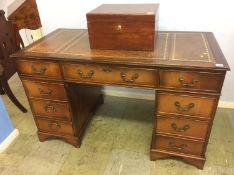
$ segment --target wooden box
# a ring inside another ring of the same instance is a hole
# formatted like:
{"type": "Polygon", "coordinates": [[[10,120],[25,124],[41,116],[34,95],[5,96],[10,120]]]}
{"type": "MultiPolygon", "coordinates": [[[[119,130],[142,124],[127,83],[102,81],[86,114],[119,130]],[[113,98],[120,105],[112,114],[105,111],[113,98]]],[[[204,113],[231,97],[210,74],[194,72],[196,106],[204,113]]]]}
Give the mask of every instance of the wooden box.
{"type": "Polygon", "coordinates": [[[159,4],[103,4],[92,11],[86,14],[89,36],[90,45],[91,49],[123,50],[149,51],[154,51],[154,41],[156,33],[157,15],[159,4]]]}

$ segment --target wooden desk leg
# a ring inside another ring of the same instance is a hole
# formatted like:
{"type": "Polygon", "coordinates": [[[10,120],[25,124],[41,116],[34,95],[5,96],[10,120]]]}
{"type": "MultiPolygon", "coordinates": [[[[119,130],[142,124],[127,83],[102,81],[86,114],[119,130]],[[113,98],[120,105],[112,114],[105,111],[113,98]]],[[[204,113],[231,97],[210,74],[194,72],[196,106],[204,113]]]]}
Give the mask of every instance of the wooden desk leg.
{"type": "Polygon", "coordinates": [[[175,158],[181,160],[182,160],[187,163],[192,165],[200,169],[203,169],[205,162],[206,159],[202,157],[198,157],[186,155],[184,155],[177,153],[170,152],[162,150],[159,150],[154,148],[154,144],[156,139],[154,135],[152,138],[152,140],[150,154],[150,160],[153,161],[161,159],[171,158],[175,158]]]}
{"type": "Polygon", "coordinates": [[[44,141],[52,139],[56,139],[58,138],[63,140],[67,142],[68,143],[72,144],[74,146],[79,148],[81,143],[80,142],[78,138],[73,136],[63,136],[59,135],[57,136],[53,134],[45,133],[38,131],[38,137],[40,142],[44,142],[44,141]]]}
{"type": "Polygon", "coordinates": [[[177,155],[173,154],[173,156],[171,153],[162,151],[156,150],[151,149],[150,156],[150,160],[153,161],[161,159],[172,158],[174,158],[178,160],[181,160],[196,167],[200,169],[203,169],[205,162],[205,158],[197,157],[191,157],[193,156],[189,157],[190,156],[185,157],[181,155],[177,155]]]}

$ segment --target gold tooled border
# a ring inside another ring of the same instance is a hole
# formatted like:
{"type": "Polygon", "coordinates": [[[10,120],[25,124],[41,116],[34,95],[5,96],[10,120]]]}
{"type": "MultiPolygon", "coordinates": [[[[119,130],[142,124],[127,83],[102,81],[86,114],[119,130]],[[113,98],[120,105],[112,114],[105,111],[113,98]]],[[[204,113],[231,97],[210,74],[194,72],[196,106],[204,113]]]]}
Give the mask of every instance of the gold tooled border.
{"type": "MultiPolygon", "coordinates": [[[[26,52],[39,53],[41,53],[39,52],[43,50],[42,49],[38,49],[42,44],[48,42],[48,40],[52,39],[58,36],[58,34],[59,34],[64,31],[61,30],[59,31],[53,35],[52,35],[48,37],[44,40],[41,43],[40,41],[40,45],[36,45],[32,47],[27,50],[26,51],[26,52]]],[[[45,52],[48,53],[57,53],[61,51],[65,46],[66,48],[68,44],[72,42],[77,38],[81,36],[83,33],[84,35],[84,31],[82,31],[76,35],[64,43],[59,47],[54,50],[55,51],[45,52]]]]}
{"type": "Polygon", "coordinates": [[[167,50],[168,46],[168,43],[169,33],[165,33],[166,35],[166,39],[164,49],[163,60],[167,59],[166,58],[167,51],[168,49],[167,50]]]}
{"type": "Polygon", "coordinates": [[[212,62],[211,59],[209,50],[207,44],[206,40],[203,34],[201,32],[201,37],[202,37],[205,48],[208,58],[209,62],[212,62]]]}
{"type": "MultiPolygon", "coordinates": [[[[203,34],[201,33],[200,32],[201,38],[202,38],[206,53],[207,53],[207,58],[209,59],[204,61],[202,60],[189,59],[189,60],[190,61],[203,62],[212,62],[211,59],[209,50],[207,44],[207,42],[203,34]]],[[[185,34],[183,33],[174,33],[173,42],[173,48],[171,60],[186,61],[188,61],[188,60],[178,59],[175,58],[176,42],[176,35],[181,34],[185,34]]],[[[195,34],[193,33],[185,33],[188,34],[195,34]]]]}

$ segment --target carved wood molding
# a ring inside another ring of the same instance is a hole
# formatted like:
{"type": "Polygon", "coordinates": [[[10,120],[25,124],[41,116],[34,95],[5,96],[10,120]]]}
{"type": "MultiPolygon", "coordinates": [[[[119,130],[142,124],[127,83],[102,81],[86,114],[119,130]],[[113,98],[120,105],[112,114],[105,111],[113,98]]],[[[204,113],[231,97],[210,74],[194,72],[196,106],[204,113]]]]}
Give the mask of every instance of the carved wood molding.
{"type": "Polygon", "coordinates": [[[19,30],[23,28],[27,28],[30,29],[35,30],[42,27],[39,14],[37,7],[36,0],[15,0],[8,8],[8,20],[11,21],[16,24],[19,30]]]}

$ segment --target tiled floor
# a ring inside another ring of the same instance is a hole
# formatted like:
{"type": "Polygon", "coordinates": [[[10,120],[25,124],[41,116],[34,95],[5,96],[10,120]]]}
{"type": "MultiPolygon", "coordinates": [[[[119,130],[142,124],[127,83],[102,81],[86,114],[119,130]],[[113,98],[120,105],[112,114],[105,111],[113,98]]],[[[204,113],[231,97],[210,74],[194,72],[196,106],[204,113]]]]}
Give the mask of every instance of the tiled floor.
{"type": "Polygon", "coordinates": [[[105,100],[105,104],[101,106],[91,121],[88,128],[85,133],[81,147],[78,149],[62,141],[56,140],[47,141],[42,143],[37,140],[36,129],[28,103],[17,75],[10,80],[14,92],[19,99],[30,111],[24,115],[8,100],[7,96],[3,96],[4,101],[15,128],[19,129],[20,134],[14,142],[4,153],[0,154],[0,175],[73,175],[144,175],[195,175],[199,174],[206,175],[229,175],[234,174],[234,110],[218,109],[214,123],[209,143],[206,154],[207,160],[203,171],[194,167],[177,160],[170,159],[154,161],[149,161],[149,151],[151,139],[154,108],[154,103],[150,101],[132,99],[106,96],[105,100]]]}

